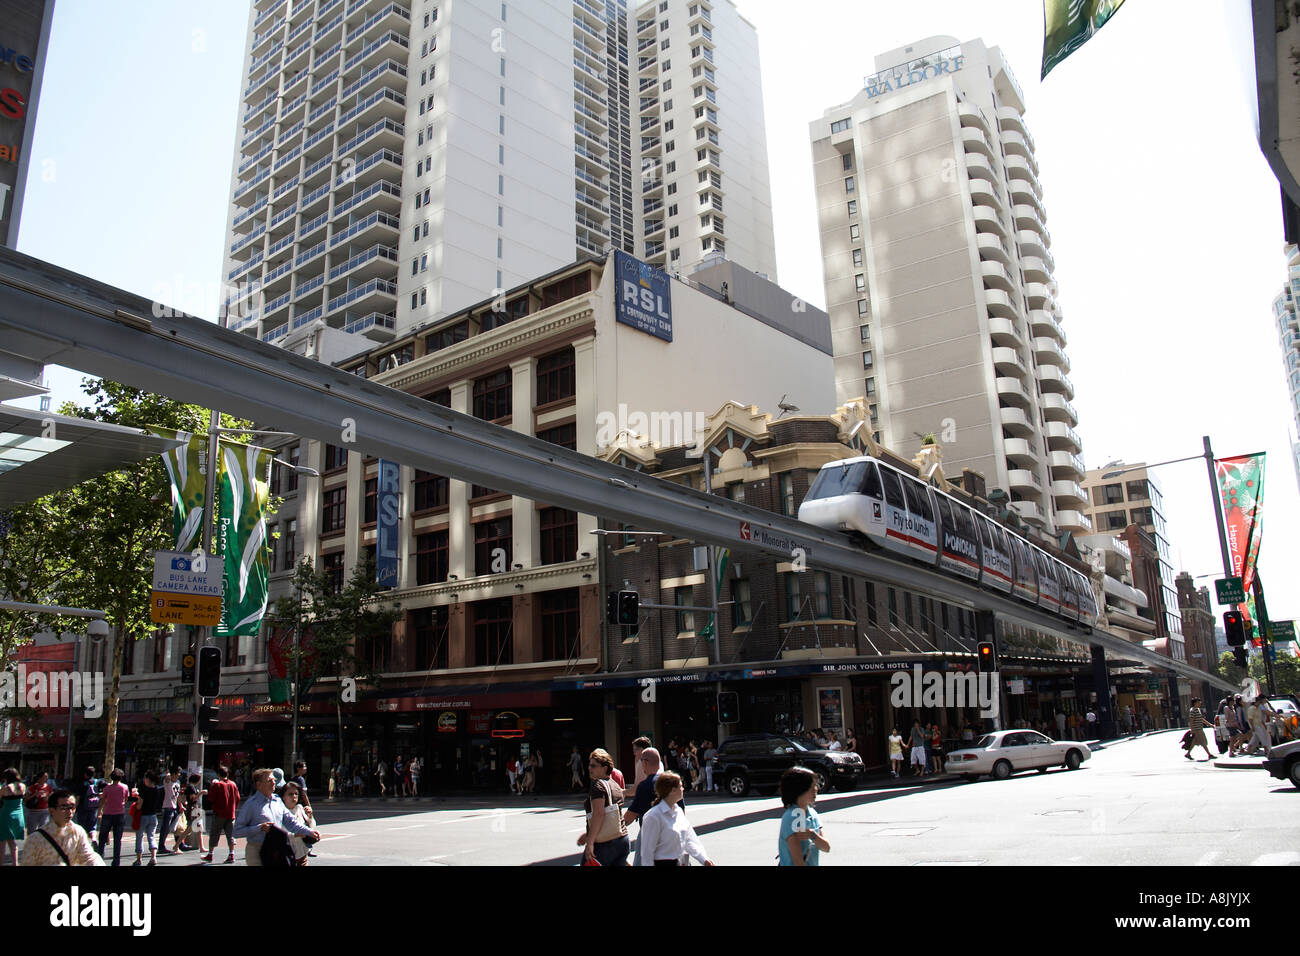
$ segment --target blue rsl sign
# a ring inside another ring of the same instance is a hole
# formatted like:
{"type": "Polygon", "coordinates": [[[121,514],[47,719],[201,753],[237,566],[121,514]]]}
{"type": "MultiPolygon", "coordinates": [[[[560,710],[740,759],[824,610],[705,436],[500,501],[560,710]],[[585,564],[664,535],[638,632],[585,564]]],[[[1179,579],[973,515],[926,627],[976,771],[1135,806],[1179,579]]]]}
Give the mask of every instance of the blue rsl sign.
{"type": "Polygon", "coordinates": [[[614,250],[615,277],[617,287],[616,320],[667,342],[672,342],[672,326],[670,277],[665,273],[619,250],[614,250]]]}
{"type": "Polygon", "coordinates": [[[400,472],[398,463],[381,459],[378,464],[377,489],[377,522],[376,583],[386,587],[398,587],[399,515],[400,472]]]}

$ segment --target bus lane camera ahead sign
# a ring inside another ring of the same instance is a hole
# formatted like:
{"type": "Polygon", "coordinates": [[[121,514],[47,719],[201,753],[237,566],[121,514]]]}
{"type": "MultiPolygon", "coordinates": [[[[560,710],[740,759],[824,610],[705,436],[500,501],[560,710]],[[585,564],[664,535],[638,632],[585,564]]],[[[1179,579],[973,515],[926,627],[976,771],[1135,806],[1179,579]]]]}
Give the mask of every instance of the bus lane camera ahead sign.
{"type": "Polygon", "coordinates": [[[217,626],[220,622],[223,581],[223,565],[214,555],[198,561],[189,553],[160,551],[155,553],[154,575],[150,601],[150,615],[153,622],[163,624],[178,624],[198,626],[217,626]]]}

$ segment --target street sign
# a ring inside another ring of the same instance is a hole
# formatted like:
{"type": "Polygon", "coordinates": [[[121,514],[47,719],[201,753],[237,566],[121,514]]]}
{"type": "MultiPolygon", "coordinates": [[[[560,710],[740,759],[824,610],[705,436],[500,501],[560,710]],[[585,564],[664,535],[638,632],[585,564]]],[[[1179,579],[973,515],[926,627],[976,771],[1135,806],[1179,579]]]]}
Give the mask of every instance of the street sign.
{"type": "Polygon", "coordinates": [[[1245,595],[1241,577],[1230,577],[1223,579],[1216,579],[1215,584],[1218,603],[1222,605],[1235,605],[1245,602],[1245,595]]]}
{"type": "Polygon", "coordinates": [[[184,595],[155,590],[151,592],[150,607],[151,622],[162,624],[178,624],[198,626],[215,626],[220,623],[221,611],[221,596],[184,595]]]}
{"type": "Polygon", "coordinates": [[[193,555],[184,552],[156,551],[155,556],[154,574],[152,591],[186,595],[197,595],[220,598],[223,590],[223,564],[216,556],[208,555],[197,561],[193,555]],[[196,563],[203,570],[195,570],[196,563]]]}
{"type": "Polygon", "coordinates": [[[1147,689],[1151,691],[1158,691],[1160,688],[1159,678],[1147,678],[1147,689]]]}
{"type": "Polygon", "coordinates": [[[1269,631],[1271,640],[1276,642],[1289,641],[1293,641],[1296,639],[1295,632],[1294,621],[1290,620],[1283,621],[1274,621],[1270,622],[1269,631]]]}

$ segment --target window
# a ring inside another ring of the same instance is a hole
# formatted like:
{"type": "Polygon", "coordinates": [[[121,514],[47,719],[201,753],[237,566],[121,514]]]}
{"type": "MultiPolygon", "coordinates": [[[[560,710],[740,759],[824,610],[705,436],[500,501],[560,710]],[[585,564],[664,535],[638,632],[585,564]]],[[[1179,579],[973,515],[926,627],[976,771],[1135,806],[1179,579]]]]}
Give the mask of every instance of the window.
{"type": "Polygon", "coordinates": [[[863,251],[860,249],[853,249],[852,255],[853,265],[860,268],[863,264],[863,251]]]}
{"type": "Polygon", "coordinates": [[[824,619],[831,617],[831,582],[830,575],[825,572],[816,572],[813,579],[815,588],[814,603],[814,613],[817,618],[824,619]]]}
{"type": "Polygon", "coordinates": [[[899,620],[897,612],[897,595],[895,589],[891,587],[887,591],[888,615],[888,622],[891,627],[897,627],[899,620]]]}
{"type": "Polygon", "coordinates": [[[298,467],[300,458],[300,445],[293,445],[284,456],[291,468],[285,470],[284,485],[284,489],[286,493],[296,491],[298,484],[298,476],[297,472],[291,469],[298,467]]]}
{"type": "Polygon", "coordinates": [[[420,470],[416,470],[414,477],[413,492],[413,508],[417,512],[434,508],[447,507],[448,503],[449,483],[447,477],[420,470]]]}
{"type": "Polygon", "coordinates": [[[793,621],[800,618],[802,611],[802,597],[799,587],[799,574],[789,572],[781,575],[783,579],[786,608],[786,621],[793,621]]]}
{"type": "Polygon", "coordinates": [[[449,573],[449,532],[445,530],[416,536],[416,584],[423,585],[446,581],[449,573]]]}
{"type": "Polygon", "coordinates": [[[414,666],[416,670],[446,669],[449,665],[449,612],[447,606],[422,608],[414,611],[412,615],[412,626],[415,637],[415,657],[414,666]]]}
{"type": "Polygon", "coordinates": [[[363,509],[363,524],[373,524],[377,522],[377,503],[378,499],[377,490],[378,477],[366,479],[364,486],[363,509]]]}
{"type": "Polygon", "coordinates": [[[477,602],[474,606],[474,666],[493,666],[513,663],[511,632],[512,628],[512,602],[509,598],[477,602]]]}
{"type": "Polygon", "coordinates": [[[343,530],[346,522],[346,486],[324,491],[321,532],[327,534],[343,530]]]}
{"type": "Polygon", "coordinates": [[[858,209],[856,200],[850,200],[847,205],[848,216],[852,216],[857,215],[858,209]]]}
{"type": "Polygon", "coordinates": [[[855,277],[855,285],[856,291],[860,293],[866,291],[865,278],[863,274],[857,274],[855,277]]]}
{"type": "Polygon", "coordinates": [[[863,352],[862,357],[864,370],[873,368],[874,364],[873,352],[869,350],[863,352]]]}
{"type": "Polygon", "coordinates": [[[1104,519],[1106,530],[1120,530],[1128,527],[1127,513],[1123,510],[1111,511],[1102,513],[1100,517],[1104,519]]]}
{"type": "Polygon", "coordinates": [[[576,392],[575,377],[575,352],[570,346],[566,348],[538,359],[536,368],[537,384],[537,405],[544,405],[574,397],[576,392]]]}
{"type": "Polygon", "coordinates": [[[336,446],[331,444],[326,444],[324,455],[323,470],[327,472],[338,470],[346,467],[348,454],[347,449],[340,446],[336,446]]]}
{"type": "Polygon", "coordinates": [[[876,385],[874,377],[868,377],[865,381],[865,391],[867,396],[876,396],[876,385]]]}
{"type": "Polygon", "coordinates": [[[552,564],[575,560],[577,552],[577,516],[576,512],[560,508],[546,508],[539,511],[540,551],[542,564],[552,564]]]}
{"type": "Polygon", "coordinates": [[[852,224],[850,227],[850,237],[852,241],[856,241],[860,239],[860,227],[856,224],[852,224]]]}
{"type": "Polygon", "coordinates": [[[296,519],[288,519],[285,523],[284,533],[282,537],[284,552],[284,570],[292,570],[296,562],[296,529],[297,523],[296,519]]]}
{"type": "Polygon", "coordinates": [[[867,611],[868,621],[868,625],[874,627],[878,626],[878,615],[876,605],[876,597],[874,584],[870,582],[866,582],[867,611]]]}
{"type": "Polygon", "coordinates": [[[355,656],[358,662],[358,669],[364,673],[381,673],[389,669],[391,645],[391,634],[378,634],[376,635],[357,635],[355,645],[355,656]]]}
{"type": "Polygon", "coordinates": [[[842,155],[842,169],[846,171],[851,170],[853,161],[851,154],[847,153],[842,155]]]}
{"type": "MultiPolygon", "coordinates": [[[[679,633],[695,631],[695,613],[690,611],[677,611],[676,616],[677,629],[679,633]]],[[[674,588],[674,605],[680,608],[693,606],[693,588],[688,586],[674,588]]]]}
{"type": "Polygon", "coordinates": [[[331,553],[322,555],[321,560],[321,569],[326,578],[327,585],[331,593],[339,593],[344,587],[344,551],[336,551],[331,553]]]}
{"type": "Polygon", "coordinates": [[[469,321],[462,321],[427,336],[425,341],[426,347],[426,352],[432,352],[449,347],[454,344],[466,340],[469,336],[469,321]]]}
{"type": "Polygon", "coordinates": [[[546,308],[590,291],[590,272],[584,271],[546,287],[542,291],[542,307],[546,308]]]}
{"type": "Polygon", "coordinates": [[[743,579],[731,581],[732,617],[732,627],[736,627],[750,624],[753,619],[753,611],[750,581],[743,579]]]}
{"type": "Polygon", "coordinates": [[[860,337],[861,343],[865,345],[870,343],[870,325],[860,326],[860,337]]]}
{"type": "Polygon", "coordinates": [[[851,119],[844,119],[831,123],[831,133],[834,134],[844,131],[850,128],[851,124],[851,119]]]}
{"type": "Polygon", "coordinates": [[[1138,479],[1126,482],[1126,493],[1129,501],[1135,501],[1148,500],[1150,496],[1147,479],[1138,479]]]}
{"type": "Polygon", "coordinates": [[[1134,508],[1130,512],[1132,523],[1140,525],[1153,525],[1153,512],[1151,507],[1134,508]]]}
{"type": "Polygon", "coordinates": [[[475,417],[488,421],[494,421],[510,416],[512,412],[512,374],[509,369],[505,369],[475,381],[473,388],[473,407],[472,412],[475,417]]]}
{"type": "Polygon", "coordinates": [[[475,545],[475,574],[480,575],[492,574],[493,551],[499,549],[504,550],[504,565],[508,570],[512,563],[512,517],[499,517],[473,524],[475,545]]]}
{"type": "Polygon", "coordinates": [[[569,423],[538,431],[536,437],[542,440],[570,450],[576,450],[576,423],[569,423]]]}
{"type": "Polygon", "coordinates": [[[1094,504],[1101,505],[1120,504],[1124,502],[1123,487],[1120,483],[1116,483],[1094,488],[1093,492],[1094,504]]]}
{"type": "Polygon", "coordinates": [[[845,189],[846,193],[851,193],[855,192],[855,178],[851,176],[844,179],[845,189]]]}
{"type": "Polygon", "coordinates": [[[856,598],[854,584],[851,578],[842,575],[841,580],[841,594],[844,620],[857,621],[857,615],[856,598]]]}
{"type": "Polygon", "coordinates": [[[792,473],[785,472],[778,476],[778,484],[781,500],[782,514],[793,517],[797,514],[797,506],[792,473]]]}
{"type": "Polygon", "coordinates": [[[580,621],[578,592],[576,588],[542,593],[540,602],[541,660],[571,660],[579,657],[580,645],[580,621]]]}

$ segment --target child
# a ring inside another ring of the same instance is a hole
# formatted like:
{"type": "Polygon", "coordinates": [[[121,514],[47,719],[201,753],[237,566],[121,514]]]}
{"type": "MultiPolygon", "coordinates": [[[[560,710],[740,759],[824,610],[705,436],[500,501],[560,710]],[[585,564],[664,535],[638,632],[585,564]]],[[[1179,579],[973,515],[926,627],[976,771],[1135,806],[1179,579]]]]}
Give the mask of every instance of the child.
{"type": "Polygon", "coordinates": [[[830,852],[830,845],[824,836],[820,819],[813,806],[818,791],[816,774],[804,767],[792,767],[783,774],[780,781],[780,794],[785,810],[781,820],[778,850],[779,866],[819,866],[819,852],[830,852]]]}

